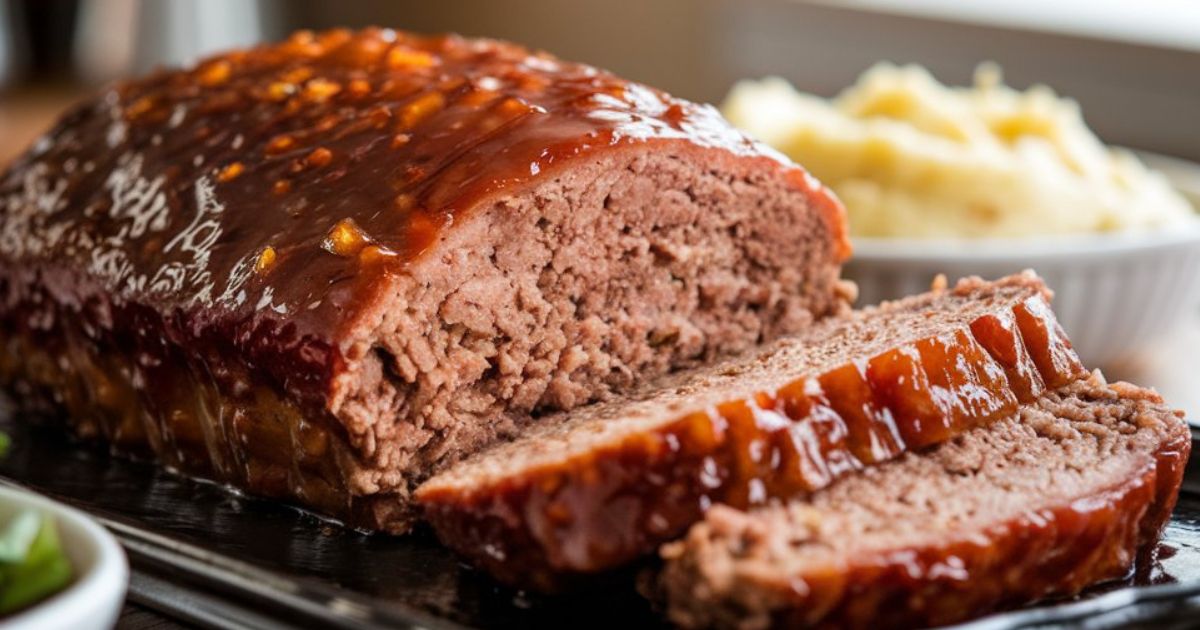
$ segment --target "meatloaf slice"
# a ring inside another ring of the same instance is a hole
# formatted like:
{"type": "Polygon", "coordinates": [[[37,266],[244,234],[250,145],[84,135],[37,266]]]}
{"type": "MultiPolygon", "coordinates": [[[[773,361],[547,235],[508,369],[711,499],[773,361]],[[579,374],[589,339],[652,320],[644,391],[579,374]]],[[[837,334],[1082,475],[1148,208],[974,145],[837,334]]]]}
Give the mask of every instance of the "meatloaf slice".
{"type": "Polygon", "coordinates": [[[505,582],[553,590],[568,574],[595,572],[623,564],[678,536],[713,503],[747,506],[817,490],[843,475],[950,438],[970,428],[1015,413],[1019,404],[1086,374],[1046,304],[1048,293],[1041,280],[1029,272],[991,283],[969,278],[956,286],[822,322],[803,334],[786,338],[761,351],[668,378],[629,397],[544,419],[516,441],[486,450],[429,480],[415,494],[442,540],[505,582]]]}
{"type": "Polygon", "coordinates": [[[120,84],[79,105],[0,176],[0,382],[21,404],[65,415],[76,432],[257,494],[287,498],[364,527],[402,531],[410,524],[409,490],[439,468],[529,423],[534,413],[567,409],[628,389],[644,379],[749,348],[844,309],[847,295],[837,276],[849,251],[843,212],[836,200],[799,167],[733,130],[716,112],[594,68],[504,42],[370,30],[309,33],[120,84]]]}
{"type": "Polygon", "coordinates": [[[687,628],[845,627],[850,628],[914,627],[952,623],[1001,607],[1075,593],[1096,582],[1123,576],[1131,567],[1137,548],[1154,542],[1174,505],[1192,442],[1181,414],[1165,407],[1156,393],[1121,383],[1106,385],[1099,375],[1046,394],[1014,416],[974,430],[922,454],[911,454],[841,481],[803,501],[746,511],[716,506],[682,540],[662,548],[665,566],[656,584],[672,622],[687,628]]]}

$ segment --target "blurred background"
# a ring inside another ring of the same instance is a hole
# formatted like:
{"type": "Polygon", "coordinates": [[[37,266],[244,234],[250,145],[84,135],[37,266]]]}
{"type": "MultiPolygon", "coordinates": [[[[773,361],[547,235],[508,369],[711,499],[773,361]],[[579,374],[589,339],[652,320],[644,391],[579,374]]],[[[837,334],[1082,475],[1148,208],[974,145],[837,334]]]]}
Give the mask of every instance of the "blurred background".
{"type": "Polygon", "coordinates": [[[1017,87],[1044,82],[1083,103],[1088,121],[1105,141],[1200,161],[1200,3],[1189,0],[972,0],[828,0],[820,3],[791,0],[465,0],[443,2],[387,0],[0,0],[0,160],[6,160],[26,145],[69,102],[101,83],[161,65],[184,65],[213,51],[278,38],[295,29],[374,24],[427,32],[450,31],[507,38],[607,68],[694,100],[718,101],[736,79],[774,74],[788,78],[800,89],[831,96],[875,61],[918,62],[948,83],[967,83],[978,62],[991,59],[1002,64],[1007,81],[1017,87]]]}

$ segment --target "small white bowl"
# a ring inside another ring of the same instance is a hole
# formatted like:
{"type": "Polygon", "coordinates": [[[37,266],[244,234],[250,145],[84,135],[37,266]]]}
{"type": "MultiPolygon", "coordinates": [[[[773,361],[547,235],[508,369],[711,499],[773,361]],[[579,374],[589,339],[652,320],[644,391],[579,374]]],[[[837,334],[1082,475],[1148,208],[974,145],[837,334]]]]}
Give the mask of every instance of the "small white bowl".
{"type": "MultiPolygon", "coordinates": [[[[990,279],[1028,269],[1035,270],[1055,293],[1054,308],[1062,325],[1087,367],[1105,367],[1136,353],[1139,348],[1160,338],[1200,314],[1200,218],[1192,225],[1158,232],[1019,239],[962,240],[854,238],[855,253],[844,274],[858,283],[860,306],[926,291],[935,275],[943,272],[951,283],[961,277],[975,275],[990,279]]],[[[1154,168],[1160,169],[1193,204],[1200,208],[1200,165],[1142,152],[1141,157],[1154,168]]]]}
{"type": "Polygon", "coordinates": [[[0,624],[7,630],[108,630],[114,626],[120,612],[128,585],[129,573],[126,557],[116,540],[105,529],[83,513],[30,492],[8,485],[0,485],[0,522],[4,522],[22,510],[33,509],[52,516],[57,526],[62,544],[75,572],[74,580],[66,589],[31,607],[10,617],[0,619],[0,624]]]}

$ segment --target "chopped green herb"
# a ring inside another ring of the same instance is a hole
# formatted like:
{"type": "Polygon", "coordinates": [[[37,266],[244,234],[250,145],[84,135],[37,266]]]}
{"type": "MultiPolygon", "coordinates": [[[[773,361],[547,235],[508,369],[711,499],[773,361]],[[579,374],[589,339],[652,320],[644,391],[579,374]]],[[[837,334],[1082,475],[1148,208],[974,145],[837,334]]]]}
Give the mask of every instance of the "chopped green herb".
{"type": "Polygon", "coordinates": [[[0,615],[8,614],[31,605],[61,590],[69,584],[72,578],[72,569],[60,543],[56,526],[50,517],[35,514],[38,524],[37,532],[23,559],[11,564],[0,564],[0,615]]]}
{"type": "Polygon", "coordinates": [[[26,510],[11,518],[0,532],[0,563],[5,564],[19,563],[25,560],[29,552],[30,548],[42,525],[42,517],[36,512],[32,510],[26,510]]]}
{"type": "Polygon", "coordinates": [[[11,440],[7,434],[0,432],[0,459],[7,455],[11,442],[11,440]]]}

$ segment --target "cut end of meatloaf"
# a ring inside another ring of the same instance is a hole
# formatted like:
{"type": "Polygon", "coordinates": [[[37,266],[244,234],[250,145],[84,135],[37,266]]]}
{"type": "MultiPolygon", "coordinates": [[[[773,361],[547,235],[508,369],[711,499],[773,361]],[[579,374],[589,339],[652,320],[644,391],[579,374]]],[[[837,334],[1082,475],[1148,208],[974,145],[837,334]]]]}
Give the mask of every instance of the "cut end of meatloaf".
{"type": "Polygon", "coordinates": [[[336,381],[332,407],[369,463],[354,479],[357,493],[395,492],[403,497],[430,473],[500,438],[511,437],[533,414],[576,407],[630,389],[641,380],[743,350],[809,326],[817,319],[847,310],[846,290],[839,279],[837,226],[777,169],[762,169],[722,153],[680,144],[614,150],[585,165],[578,162],[542,184],[495,198],[493,210],[477,213],[433,248],[434,255],[415,264],[363,318],[360,337],[347,352],[350,368],[336,381]]]}
{"type": "Polygon", "coordinates": [[[774,626],[899,627],[949,624],[993,609],[1053,596],[1074,594],[1090,584],[1121,576],[1130,568],[1137,548],[1155,540],[1173,507],[1190,447],[1190,435],[1179,413],[1166,408],[1155,393],[1122,383],[1106,385],[1098,375],[1046,394],[1013,417],[971,431],[924,454],[909,455],[841,481],[803,501],[746,511],[717,506],[680,541],[663,547],[665,566],[656,584],[671,621],[683,627],[765,628],[774,626]]]}
{"type": "Polygon", "coordinates": [[[228,53],[111,86],[71,111],[0,175],[0,353],[0,387],[57,402],[98,398],[118,379],[122,398],[97,415],[86,405],[61,404],[78,434],[112,439],[119,449],[149,453],[168,466],[262,495],[286,498],[371,528],[403,531],[411,520],[410,490],[435,471],[543,414],[596,401],[640,381],[750,348],[845,308],[849,291],[837,275],[850,250],[843,209],[831,193],[785,157],[732,128],[710,105],[694,104],[597,69],[507,42],[369,28],[296,33],[285,41],[228,53]],[[31,366],[24,348],[47,345],[46,338],[58,338],[31,366]],[[129,369],[101,371],[111,355],[129,369]]]}
{"type": "Polygon", "coordinates": [[[555,588],[560,574],[597,572],[632,560],[682,532],[713,502],[746,506],[817,490],[842,475],[948,439],[972,427],[1015,413],[1019,404],[1081,376],[1084,372],[1046,304],[1047,291],[1039,278],[1029,273],[990,282],[970,278],[956,286],[818,323],[809,330],[742,357],[672,376],[631,396],[544,419],[513,442],[493,447],[432,478],[416,494],[442,540],[503,580],[546,590],[555,588]]]}

